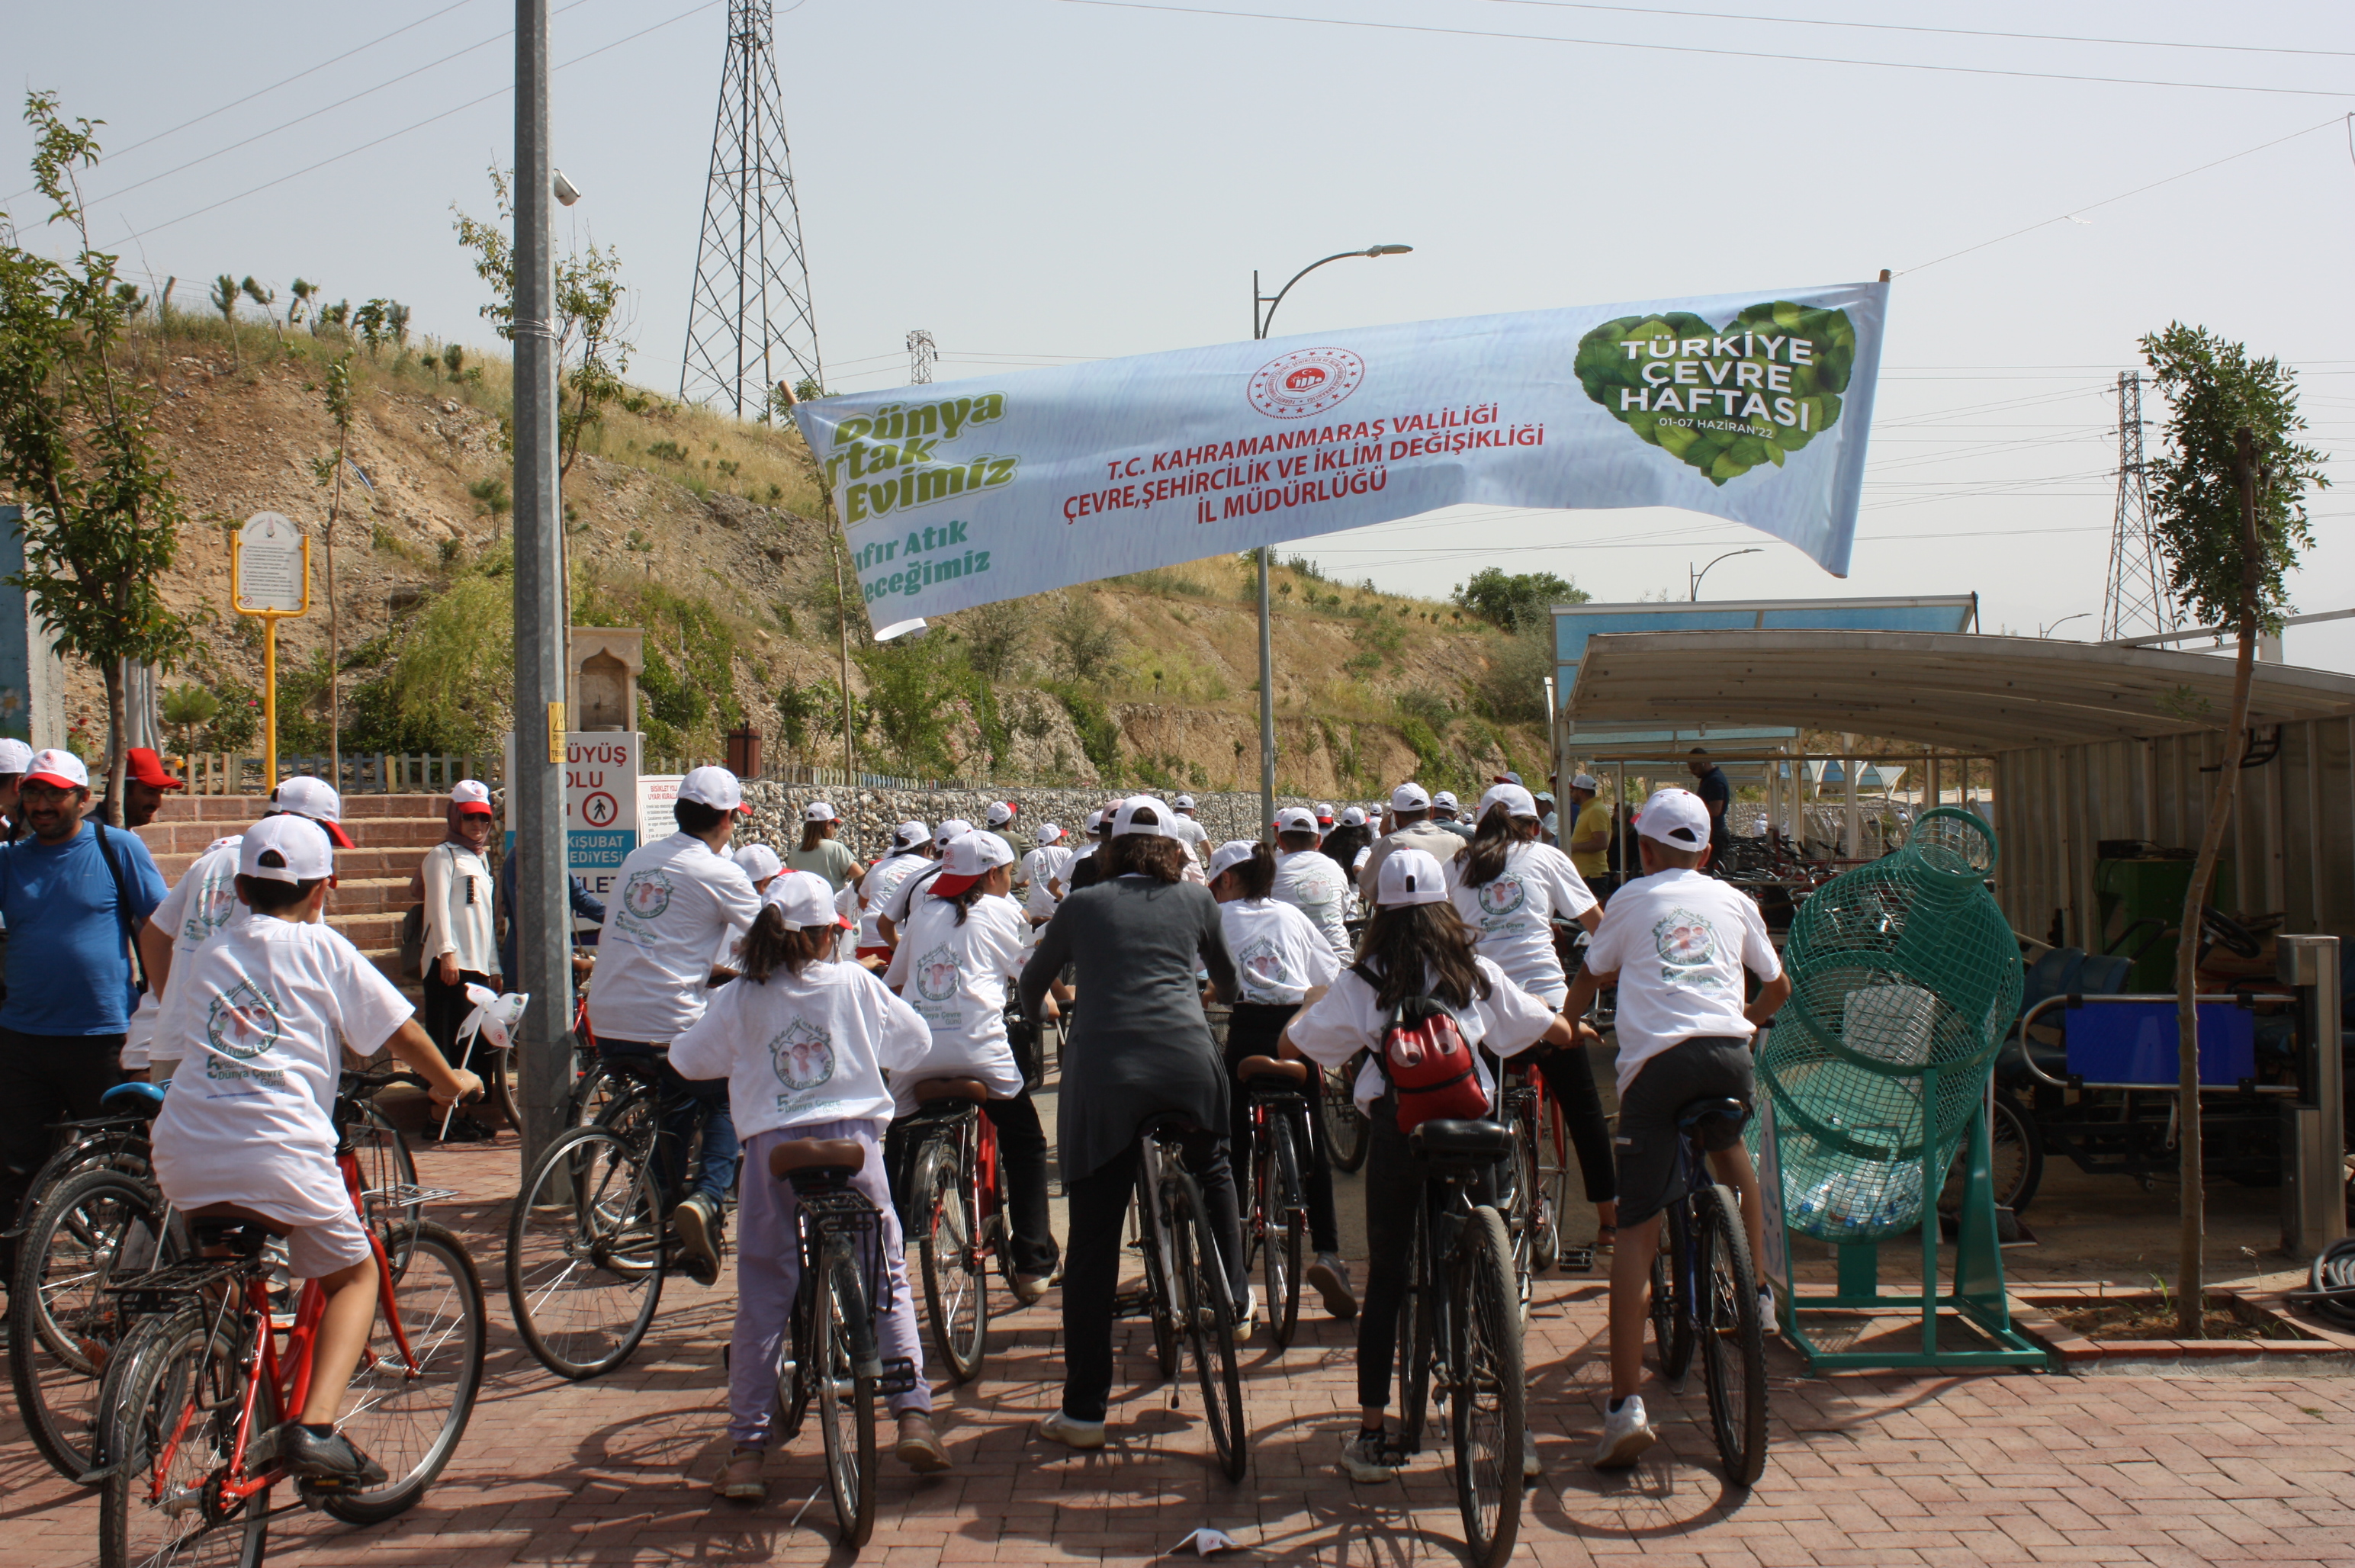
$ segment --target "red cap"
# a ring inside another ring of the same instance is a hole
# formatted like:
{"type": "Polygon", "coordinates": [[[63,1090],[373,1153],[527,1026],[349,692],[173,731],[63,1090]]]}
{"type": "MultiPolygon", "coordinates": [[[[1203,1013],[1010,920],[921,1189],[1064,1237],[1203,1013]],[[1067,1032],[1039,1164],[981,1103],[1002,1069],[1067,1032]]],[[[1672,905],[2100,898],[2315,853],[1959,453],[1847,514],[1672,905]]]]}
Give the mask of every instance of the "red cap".
{"type": "Polygon", "coordinates": [[[184,781],[174,777],[164,768],[159,755],[154,749],[133,748],[125,752],[126,772],[130,777],[150,787],[165,790],[178,790],[186,787],[184,781]]]}

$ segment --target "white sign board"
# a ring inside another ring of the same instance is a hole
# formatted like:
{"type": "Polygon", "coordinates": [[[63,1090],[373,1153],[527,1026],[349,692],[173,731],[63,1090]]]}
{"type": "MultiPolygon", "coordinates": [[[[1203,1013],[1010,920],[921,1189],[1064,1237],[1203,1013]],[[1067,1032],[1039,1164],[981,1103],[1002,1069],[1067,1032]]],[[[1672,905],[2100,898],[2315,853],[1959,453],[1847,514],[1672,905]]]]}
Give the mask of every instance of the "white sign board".
{"type": "Polygon", "coordinates": [[[678,831],[675,810],[677,791],[684,775],[641,775],[637,801],[639,841],[649,844],[678,831]]]}
{"type": "MultiPolygon", "coordinates": [[[[565,821],[568,871],[582,880],[590,893],[602,901],[612,893],[623,859],[640,842],[636,819],[643,737],[634,731],[571,731],[565,736],[565,821]]],[[[515,791],[506,792],[507,845],[513,848],[515,791]]],[[[505,738],[509,778],[513,778],[513,735],[505,738]]]]}
{"type": "Polygon", "coordinates": [[[272,613],[301,615],[307,608],[307,557],[302,532],[287,517],[264,510],[250,517],[240,530],[234,559],[233,607],[240,613],[272,613]]]}

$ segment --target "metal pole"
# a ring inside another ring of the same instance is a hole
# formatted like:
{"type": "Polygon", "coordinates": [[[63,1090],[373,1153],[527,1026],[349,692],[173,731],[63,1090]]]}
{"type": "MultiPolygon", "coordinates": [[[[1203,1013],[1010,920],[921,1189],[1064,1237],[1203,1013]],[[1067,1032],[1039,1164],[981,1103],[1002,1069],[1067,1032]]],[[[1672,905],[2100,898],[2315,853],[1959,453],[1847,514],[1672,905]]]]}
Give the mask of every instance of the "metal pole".
{"type": "Polygon", "coordinates": [[[1259,664],[1262,754],[1261,773],[1263,804],[1259,836],[1263,841],[1273,843],[1273,818],[1275,775],[1275,748],[1273,702],[1270,612],[1270,548],[1263,545],[1257,551],[1259,664]]]}
{"type": "Polygon", "coordinates": [[[517,867],[517,947],[520,974],[506,984],[532,997],[519,1032],[517,1057],[525,1117],[523,1158],[527,1162],[558,1133],[570,1081],[572,996],[564,829],[562,750],[566,730],[566,608],[563,604],[558,463],[559,368],[552,317],[554,303],[551,165],[547,139],[549,74],[549,0],[516,0],[515,256],[515,772],[505,783],[514,800],[517,867]]]}
{"type": "Polygon", "coordinates": [[[277,761],[278,731],[276,710],[277,682],[276,661],[277,636],[276,626],[278,615],[263,616],[265,630],[265,677],[263,698],[264,706],[265,757],[261,792],[265,796],[274,791],[277,782],[277,761]]]}

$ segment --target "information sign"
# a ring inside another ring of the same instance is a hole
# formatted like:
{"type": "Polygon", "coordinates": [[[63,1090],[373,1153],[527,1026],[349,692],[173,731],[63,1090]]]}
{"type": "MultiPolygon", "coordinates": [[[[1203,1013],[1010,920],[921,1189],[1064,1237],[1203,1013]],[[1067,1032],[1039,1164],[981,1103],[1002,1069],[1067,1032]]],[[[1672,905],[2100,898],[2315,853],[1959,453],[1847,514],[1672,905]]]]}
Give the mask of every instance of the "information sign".
{"type": "Polygon", "coordinates": [[[307,543],[298,528],[283,515],[263,510],[248,518],[239,532],[233,557],[233,607],[238,613],[300,615],[308,612],[307,543]]]}

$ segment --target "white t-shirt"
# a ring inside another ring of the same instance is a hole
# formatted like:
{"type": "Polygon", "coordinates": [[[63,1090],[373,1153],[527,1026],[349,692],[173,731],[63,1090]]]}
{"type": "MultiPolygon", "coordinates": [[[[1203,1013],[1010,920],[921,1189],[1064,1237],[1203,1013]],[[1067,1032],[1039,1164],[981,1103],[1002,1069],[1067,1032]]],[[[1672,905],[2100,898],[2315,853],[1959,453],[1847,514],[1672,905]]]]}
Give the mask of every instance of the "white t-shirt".
{"type": "Polygon", "coordinates": [[[1024,906],[1026,915],[1041,919],[1051,918],[1059,900],[1048,886],[1050,880],[1060,878],[1069,863],[1071,852],[1060,844],[1035,848],[1024,856],[1022,875],[1028,885],[1024,906]]]}
{"type": "Polygon", "coordinates": [[[1209,835],[1207,829],[1195,818],[1181,812],[1174,813],[1167,827],[1167,834],[1184,840],[1190,854],[1199,858],[1204,856],[1209,835]]]}
{"type": "Polygon", "coordinates": [[[1354,951],[1346,926],[1348,888],[1338,863],[1316,849],[1278,853],[1273,891],[1274,899],[1297,908],[1321,932],[1336,955],[1347,959],[1354,951]]]}
{"type": "Polygon", "coordinates": [[[1227,944],[1238,973],[1241,1002],[1280,1006],[1299,1004],[1309,988],[1331,986],[1342,965],[1322,932],[1295,906],[1272,899],[1238,899],[1220,903],[1220,913],[1227,944]]]}
{"type": "Polygon", "coordinates": [[[780,968],[764,984],[743,977],[716,990],[701,1019],[672,1039],[668,1063],[687,1079],[728,1078],[731,1117],[740,1138],[811,1122],[858,1119],[888,1124],[895,1109],[882,1074],[905,1071],[926,1053],[932,1040],[922,1019],[868,971],[856,964],[808,964],[797,977],[780,968]]]}
{"type": "Polygon", "coordinates": [[[632,851],[620,868],[616,889],[610,898],[588,1004],[591,1027],[601,1039],[659,1043],[672,1040],[702,1014],[713,955],[723,941],[741,938],[759,912],[759,900],[743,868],[693,836],[680,832],[632,851]]]}
{"type": "Polygon", "coordinates": [[[1624,1096],[1645,1061],[1688,1039],[1700,1037],[1752,1038],[1755,1029],[1743,1016],[1745,968],[1770,982],[1782,971],[1759,909],[1746,897],[1722,881],[1688,869],[1672,869],[1628,881],[1614,893],[1586,950],[1585,967],[1598,975],[1617,972],[1617,1090],[1624,1096]]]}
{"type": "MultiPolygon", "coordinates": [[[[1303,1056],[1324,1066],[1341,1066],[1355,1051],[1377,1050],[1390,1017],[1379,1002],[1377,990],[1352,968],[1344,968],[1327,994],[1293,1017],[1286,1032],[1303,1056]]],[[[1520,1053],[1542,1036],[1557,1016],[1553,1008],[1512,983],[1490,958],[1476,955],[1476,964],[1491,983],[1491,996],[1476,999],[1457,1016],[1467,1042],[1484,1046],[1499,1059],[1520,1053]]],[[[1353,1087],[1353,1098],[1361,1110],[1369,1110],[1385,1085],[1380,1070],[1369,1057],[1353,1087]]],[[[1478,1051],[1473,1055],[1479,1082],[1495,1105],[1497,1089],[1478,1051]]]]}
{"type": "Polygon", "coordinates": [[[1493,880],[1473,887],[1462,881],[1470,853],[1446,862],[1445,873],[1453,902],[1465,922],[1476,930],[1478,951],[1494,960],[1516,984],[1558,1005],[1567,992],[1567,981],[1553,945],[1550,921],[1556,917],[1575,919],[1598,902],[1567,856],[1543,843],[1519,843],[1508,848],[1504,867],[1493,880]]]}
{"type": "MultiPolygon", "coordinates": [[[[242,835],[216,839],[189,867],[149,917],[157,929],[170,937],[175,969],[217,931],[244,911],[236,895],[234,882],[242,835]]],[[[152,991],[144,993],[128,1024],[121,1061],[125,1071],[150,1067],[155,1060],[176,1060],[156,1056],[152,1046],[160,1011],[160,997],[152,991]]]]}
{"type": "Polygon", "coordinates": [[[489,975],[498,973],[499,960],[493,914],[496,885],[485,856],[469,846],[447,840],[427,851],[422,865],[424,923],[423,959],[430,972],[444,954],[453,955],[460,971],[489,975]]]}
{"type": "Polygon", "coordinates": [[[871,865],[862,885],[864,906],[859,915],[858,946],[879,949],[887,945],[877,923],[891,896],[907,879],[922,869],[938,864],[926,856],[913,851],[893,855],[871,865]]]}
{"type": "Polygon", "coordinates": [[[911,914],[884,979],[917,1010],[931,1030],[932,1047],[922,1060],[892,1078],[898,1114],[906,1115],[917,1107],[909,1091],[919,1079],[945,1075],[972,1076],[984,1080],[995,1099],[1020,1094],[1025,1083],[1008,1043],[1004,1017],[1008,981],[1019,976],[1031,933],[1027,918],[1009,897],[984,896],[974,904],[962,926],[956,923],[957,908],[952,901],[927,897],[911,914]]]}
{"type": "Polygon", "coordinates": [[[332,928],[241,911],[241,915],[175,970],[158,1022],[157,1043],[183,1061],[153,1128],[154,1167],[165,1196],[181,1210],[230,1201],[293,1226],[326,1225],[351,1210],[336,1165],[332,1115],[345,1042],[363,1055],[379,1051],[415,1009],[351,943],[332,928]]]}

